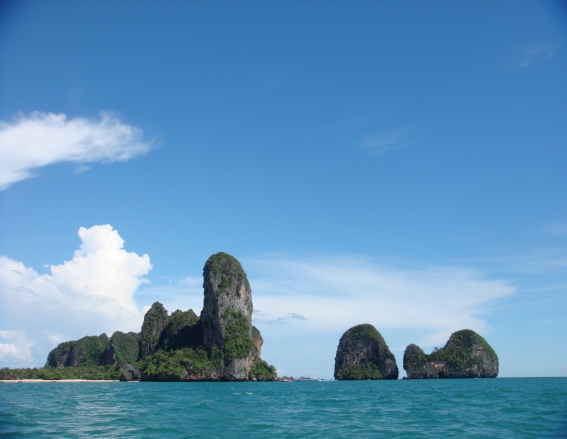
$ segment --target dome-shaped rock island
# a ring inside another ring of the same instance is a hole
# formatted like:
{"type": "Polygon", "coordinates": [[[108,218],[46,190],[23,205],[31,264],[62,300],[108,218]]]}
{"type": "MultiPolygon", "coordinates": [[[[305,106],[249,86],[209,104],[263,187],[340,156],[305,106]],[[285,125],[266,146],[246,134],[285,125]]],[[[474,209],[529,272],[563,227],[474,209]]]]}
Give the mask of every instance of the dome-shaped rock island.
{"type": "Polygon", "coordinates": [[[417,345],[411,344],[406,347],[403,360],[403,366],[409,379],[454,378],[495,378],[499,371],[499,362],[497,354],[482,336],[469,329],[465,329],[453,333],[444,347],[434,350],[429,356],[417,345]]]}
{"type": "Polygon", "coordinates": [[[389,349],[384,339],[374,326],[367,324],[361,324],[351,328],[344,333],[339,342],[336,355],[334,376],[336,380],[357,380],[398,379],[399,373],[395,358],[389,349]]]}

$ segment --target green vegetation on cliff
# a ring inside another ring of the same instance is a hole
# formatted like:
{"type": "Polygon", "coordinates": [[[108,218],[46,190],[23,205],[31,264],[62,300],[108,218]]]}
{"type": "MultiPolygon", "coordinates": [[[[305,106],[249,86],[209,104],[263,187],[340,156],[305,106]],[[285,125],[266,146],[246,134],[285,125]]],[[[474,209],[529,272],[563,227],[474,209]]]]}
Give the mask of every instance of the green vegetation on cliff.
{"type": "Polygon", "coordinates": [[[270,365],[265,361],[258,358],[253,364],[250,370],[249,375],[249,379],[254,379],[261,381],[274,380],[277,376],[276,368],[274,366],[270,365]]]}
{"type": "Polygon", "coordinates": [[[496,377],[498,373],[499,365],[496,353],[483,337],[468,328],[453,333],[443,348],[434,348],[432,353],[427,356],[419,346],[412,344],[408,345],[404,354],[404,367],[409,378],[458,378],[475,377],[479,378],[496,377]]]}
{"type": "MultiPolygon", "coordinates": [[[[442,361],[446,362],[449,367],[453,369],[464,373],[476,366],[481,366],[485,362],[481,356],[473,356],[471,350],[474,344],[480,344],[484,352],[492,356],[496,356],[495,352],[482,336],[471,330],[466,329],[453,333],[445,346],[439,349],[435,348],[431,354],[427,356],[428,361],[434,361],[438,362],[442,361]]],[[[487,371],[490,373],[493,371],[487,371]]]]}
{"type": "Polygon", "coordinates": [[[72,341],[61,343],[49,353],[46,366],[60,367],[69,366],[98,366],[102,356],[106,349],[109,340],[107,334],[103,334],[99,336],[86,336],[76,341],[72,341]]]}
{"type": "Polygon", "coordinates": [[[145,314],[140,334],[116,331],[109,340],[107,335],[83,337],[79,340],[61,343],[50,352],[46,366],[41,369],[2,369],[3,376],[9,379],[37,378],[42,379],[119,379],[127,381],[137,379],[156,381],[218,380],[243,381],[250,379],[261,381],[277,379],[276,369],[260,358],[263,339],[258,329],[252,326],[252,305],[251,290],[246,274],[237,259],[225,253],[217,253],[208,259],[204,268],[204,303],[200,318],[192,310],[184,311],[178,310],[170,315],[160,302],[155,302],[145,314]]]}
{"type": "Polygon", "coordinates": [[[139,352],[139,346],[138,335],[132,332],[126,333],[117,331],[112,335],[111,339],[114,343],[115,347],[115,353],[117,360],[117,365],[132,364],[138,360],[139,352]]]}
{"type": "Polygon", "coordinates": [[[246,317],[242,313],[229,310],[226,310],[223,317],[226,322],[223,353],[226,360],[230,360],[244,358],[250,355],[253,350],[255,350],[255,346],[250,335],[251,330],[250,323],[246,317]]]}
{"type": "Polygon", "coordinates": [[[240,263],[236,258],[224,252],[220,252],[210,256],[204,267],[204,273],[212,273],[215,278],[221,277],[217,289],[216,294],[219,295],[226,291],[235,282],[237,291],[243,284],[249,291],[250,287],[248,280],[240,263]]]}
{"type": "Polygon", "coordinates": [[[334,375],[336,380],[398,379],[399,372],[394,355],[390,351],[383,337],[373,325],[367,324],[360,324],[349,329],[344,333],[339,342],[335,359],[335,371],[334,375]]]}
{"type": "Polygon", "coordinates": [[[144,357],[153,353],[159,341],[160,335],[169,322],[168,312],[160,302],[154,302],[145,315],[141,330],[140,353],[140,357],[144,357]]]}
{"type": "Polygon", "coordinates": [[[194,347],[202,345],[202,329],[198,317],[191,309],[185,312],[178,310],[173,313],[169,319],[169,323],[164,329],[161,334],[156,349],[167,350],[175,350],[187,347],[194,347]]]}
{"type": "Polygon", "coordinates": [[[413,344],[409,345],[404,354],[403,361],[403,367],[406,371],[409,368],[418,368],[423,366],[429,361],[428,358],[429,358],[419,346],[413,344]]]}
{"type": "Polygon", "coordinates": [[[387,346],[385,341],[383,337],[373,325],[367,324],[360,324],[349,329],[345,334],[348,338],[348,343],[347,341],[346,347],[351,347],[356,344],[359,340],[364,339],[370,339],[375,340],[382,346],[387,346]]]}
{"type": "Polygon", "coordinates": [[[362,361],[358,364],[350,363],[345,369],[343,373],[343,379],[352,380],[365,380],[370,379],[374,380],[383,378],[378,366],[372,363],[366,361],[362,361]]]}
{"type": "Polygon", "coordinates": [[[211,374],[218,371],[223,371],[224,367],[222,352],[215,346],[209,353],[202,347],[194,349],[190,348],[186,348],[170,351],[165,351],[159,350],[150,357],[140,361],[138,365],[140,369],[143,380],[178,380],[182,378],[185,370],[188,375],[211,374]]]}
{"type": "Polygon", "coordinates": [[[351,328],[342,336],[345,337],[346,343],[339,347],[342,351],[348,351],[354,349],[361,340],[372,340],[376,342],[379,350],[380,355],[386,357],[393,356],[390,351],[383,337],[373,325],[369,324],[361,324],[351,328]]]}

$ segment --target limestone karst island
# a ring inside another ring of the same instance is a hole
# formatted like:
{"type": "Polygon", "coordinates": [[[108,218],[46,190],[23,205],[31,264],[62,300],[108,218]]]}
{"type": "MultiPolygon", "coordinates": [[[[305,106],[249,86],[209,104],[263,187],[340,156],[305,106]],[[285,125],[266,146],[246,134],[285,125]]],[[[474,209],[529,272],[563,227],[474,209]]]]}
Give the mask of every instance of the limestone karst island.
{"type": "MultiPolygon", "coordinates": [[[[408,379],[459,378],[493,378],[498,375],[499,367],[498,355],[482,336],[471,330],[465,329],[453,333],[444,347],[435,350],[429,355],[425,354],[421,348],[414,344],[407,345],[402,363],[408,379]]],[[[390,351],[382,335],[371,324],[363,324],[351,328],[344,333],[339,342],[335,359],[335,369],[334,376],[336,380],[361,380],[398,379],[398,369],[394,355],[390,351]]]]}
{"type": "MultiPolygon", "coordinates": [[[[247,276],[238,260],[225,253],[216,253],[208,259],[203,269],[204,305],[199,317],[193,310],[184,311],[178,310],[170,315],[160,302],[155,302],[145,315],[140,333],[116,331],[110,338],[106,334],[84,337],[78,340],[61,343],[49,353],[45,368],[36,369],[0,369],[0,380],[29,379],[59,380],[63,379],[169,381],[278,381],[276,369],[260,358],[263,340],[259,330],[252,325],[252,293],[247,276]]],[[[409,379],[454,378],[492,378],[497,376],[499,367],[497,355],[485,339],[475,332],[467,329],[453,333],[444,347],[435,350],[429,355],[414,344],[407,345],[403,359],[403,366],[409,379]]],[[[382,336],[375,327],[369,324],[361,324],[348,329],[340,339],[336,354],[334,376],[336,380],[398,380],[399,373],[395,358],[382,336]]]]}
{"type": "MultiPolygon", "coordinates": [[[[160,381],[267,381],[277,379],[276,369],[260,358],[263,341],[260,331],[252,325],[252,314],[253,308],[251,290],[246,274],[238,260],[225,253],[217,253],[209,258],[204,267],[204,305],[199,318],[192,310],[185,311],[177,310],[170,315],[160,302],[155,302],[145,315],[140,333],[129,333],[115,332],[109,339],[106,334],[84,337],[79,340],[61,343],[49,353],[46,368],[31,370],[29,377],[19,373],[16,378],[69,379],[73,378],[160,381]]],[[[13,371],[2,369],[0,378],[7,379],[13,371]]]]}

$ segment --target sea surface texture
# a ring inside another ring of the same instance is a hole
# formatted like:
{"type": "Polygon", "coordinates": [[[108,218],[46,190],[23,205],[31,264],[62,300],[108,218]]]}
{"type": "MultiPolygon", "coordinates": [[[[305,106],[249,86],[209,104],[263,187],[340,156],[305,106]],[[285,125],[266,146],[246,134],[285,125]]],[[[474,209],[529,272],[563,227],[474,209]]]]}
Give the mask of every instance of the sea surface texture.
{"type": "Polygon", "coordinates": [[[42,383],[0,384],[0,437],[53,438],[87,438],[106,437],[129,438],[238,438],[258,437],[267,438],[339,437],[400,438],[524,438],[567,437],[567,378],[479,379],[331,382],[203,383],[42,383]]]}

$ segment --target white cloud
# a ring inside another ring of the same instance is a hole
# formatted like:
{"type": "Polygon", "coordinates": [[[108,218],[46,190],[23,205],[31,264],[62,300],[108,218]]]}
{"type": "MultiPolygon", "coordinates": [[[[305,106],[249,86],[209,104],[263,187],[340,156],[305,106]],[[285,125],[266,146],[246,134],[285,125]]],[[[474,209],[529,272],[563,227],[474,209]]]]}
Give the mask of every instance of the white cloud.
{"type": "Polygon", "coordinates": [[[69,340],[69,336],[63,334],[55,333],[52,332],[48,330],[44,329],[43,333],[45,337],[52,345],[56,345],[67,340],[69,340]]]}
{"type": "Polygon", "coordinates": [[[27,338],[25,332],[21,330],[14,330],[8,331],[4,330],[0,330],[0,337],[12,342],[4,344],[0,343],[0,362],[5,363],[30,362],[34,360],[31,353],[31,349],[35,344],[35,342],[27,338]]]}
{"type": "Polygon", "coordinates": [[[261,323],[282,323],[293,324],[319,332],[341,332],[356,324],[371,323],[378,328],[417,329],[423,334],[423,340],[431,344],[444,342],[451,333],[458,329],[469,328],[482,332],[487,330],[487,324],[484,318],[498,300],[514,294],[515,288],[505,281],[487,279],[477,270],[448,267],[437,267],[415,270],[402,270],[371,263],[357,258],[348,257],[330,260],[294,261],[277,259],[255,260],[245,263],[258,274],[251,281],[254,293],[254,305],[258,311],[254,317],[261,323]]]}
{"type": "Polygon", "coordinates": [[[43,337],[53,342],[61,341],[57,335],[63,333],[78,337],[106,332],[139,330],[144,316],[132,297],[152,267],[148,255],[141,255],[123,250],[124,241],[110,225],[98,225],[88,229],[81,227],[78,234],[82,241],[80,248],[75,251],[72,259],[61,264],[50,266],[51,274],[41,275],[21,262],[0,255],[0,317],[4,328],[23,328],[30,332],[43,333],[43,337]]]}
{"type": "Polygon", "coordinates": [[[35,169],[59,162],[71,162],[79,164],[78,173],[89,168],[84,163],[126,161],[151,149],[152,142],[144,140],[141,129],[123,123],[110,113],[102,113],[99,121],[82,118],[67,119],[65,114],[34,112],[27,116],[21,115],[11,122],[0,121],[0,191],[5,189],[14,183],[32,177],[35,169]]]}
{"type": "Polygon", "coordinates": [[[512,58],[509,67],[514,70],[523,69],[529,67],[534,64],[544,61],[550,58],[554,55],[554,51],[549,43],[540,43],[542,44],[517,48],[516,53],[512,58]]]}

